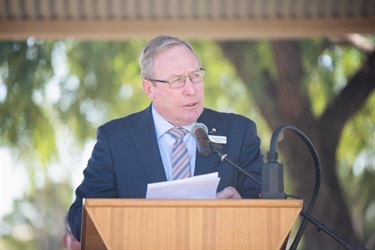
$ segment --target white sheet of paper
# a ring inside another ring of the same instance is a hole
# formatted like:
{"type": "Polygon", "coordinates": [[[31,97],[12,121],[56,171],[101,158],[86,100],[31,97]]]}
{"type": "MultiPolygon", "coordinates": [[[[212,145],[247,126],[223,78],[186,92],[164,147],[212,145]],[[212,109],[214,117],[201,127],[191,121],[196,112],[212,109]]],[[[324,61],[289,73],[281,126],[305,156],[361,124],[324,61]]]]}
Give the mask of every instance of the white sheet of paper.
{"type": "Polygon", "coordinates": [[[209,174],[196,176],[179,180],[162,182],[148,184],[146,199],[216,199],[216,192],[220,179],[217,172],[209,174]]]}

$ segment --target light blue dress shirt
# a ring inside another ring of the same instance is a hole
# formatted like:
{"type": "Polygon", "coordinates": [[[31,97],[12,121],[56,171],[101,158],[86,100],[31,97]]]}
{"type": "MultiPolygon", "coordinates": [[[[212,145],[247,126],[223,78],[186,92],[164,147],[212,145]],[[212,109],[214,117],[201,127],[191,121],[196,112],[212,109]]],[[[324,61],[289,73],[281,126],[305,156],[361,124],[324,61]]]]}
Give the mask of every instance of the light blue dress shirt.
{"type": "MultiPolygon", "coordinates": [[[[171,179],[171,162],[172,148],[175,140],[172,135],[165,133],[169,130],[174,127],[174,126],[167,121],[157,113],[157,112],[152,105],[152,113],[154,121],[155,128],[157,140],[163,164],[167,179],[169,182],[171,179]]],[[[194,176],[195,165],[196,155],[196,140],[191,136],[190,132],[195,123],[182,127],[189,131],[185,136],[183,140],[187,148],[189,153],[190,163],[190,169],[191,173],[190,176],[194,176]]]]}

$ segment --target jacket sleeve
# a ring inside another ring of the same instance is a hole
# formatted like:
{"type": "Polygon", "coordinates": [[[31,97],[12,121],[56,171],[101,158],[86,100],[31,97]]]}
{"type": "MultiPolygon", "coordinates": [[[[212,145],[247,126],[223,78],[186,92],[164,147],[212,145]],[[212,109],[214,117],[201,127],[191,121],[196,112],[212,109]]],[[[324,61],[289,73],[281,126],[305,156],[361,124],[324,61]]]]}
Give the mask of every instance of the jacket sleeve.
{"type": "Polygon", "coordinates": [[[115,174],[110,146],[105,127],[102,126],[98,128],[97,135],[97,141],[92,152],[91,158],[89,159],[88,164],[83,173],[84,174],[84,178],[82,182],[76,190],[76,198],[69,210],[69,223],[73,235],[79,242],[81,238],[82,206],[84,198],[98,198],[103,197],[110,198],[114,198],[118,197],[117,191],[115,174]]]}
{"type": "MultiPolygon", "coordinates": [[[[257,134],[256,124],[252,121],[250,119],[246,126],[245,132],[245,136],[243,138],[240,157],[238,162],[239,166],[256,179],[261,183],[261,173],[263,162],[263,156],[261,152],[260,145],[260,139],[257,134]]],[[[238,191],[243,198],[259,198],[259,194],[261,193],[261,185],[250,178],[244,174],[240,174],[238,178],[239,187],[238,191]]]]}

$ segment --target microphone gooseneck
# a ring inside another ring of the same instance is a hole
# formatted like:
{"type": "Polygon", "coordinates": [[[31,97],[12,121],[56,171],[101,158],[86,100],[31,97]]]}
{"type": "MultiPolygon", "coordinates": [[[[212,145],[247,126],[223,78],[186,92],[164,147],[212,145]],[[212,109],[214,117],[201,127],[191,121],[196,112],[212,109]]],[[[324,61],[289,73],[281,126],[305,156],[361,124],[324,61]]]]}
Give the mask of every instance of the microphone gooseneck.
{"type": "MultiPolygon", "coordinates": [[[[280,133],[285,130],[289,130],[293,132],[301,138],[309,150],[313,158],[316,172],[315,179],[314,189],[306,212],[302,210],[300,214],[303,218],[302,222],[293,242],[290,248],[290,250],[296,249],[308,222],[312,223],[318,228],[318,232],[322,231],[341,244],[350,250],[367,249],[362,246],[354,246],[344,240],[331,230],[326,227],[314,218],[311,215],[313,208],[319,192],[321,173],[320,162],[318,154],[313,144],[307,136],[301,131],[295,127],[290,125],[283,125],[276,129],[273,134],[271,140],[269,153],[268,151],[267,155],[268,163],[268,167],[275,168],[270,170],[270,174],[272,171],[274,175],[280,174],[282,171],[282,165],[277,162],[278,154],[276,151],[276,143],[280,133]]],[[[283,187],[272,188],[272,190],[276,190],[276,194],[283,192],[283,187]]],[[[267,188],[263,182],[262,192],[267,188]]],[[[287,197],[298,198],[291,195],[286,194],[287,197]]],[[[265,172],[264,168],[262,176],[265,172]]],[[[267,184],[272,185],[271,182],[267,184]]]]}

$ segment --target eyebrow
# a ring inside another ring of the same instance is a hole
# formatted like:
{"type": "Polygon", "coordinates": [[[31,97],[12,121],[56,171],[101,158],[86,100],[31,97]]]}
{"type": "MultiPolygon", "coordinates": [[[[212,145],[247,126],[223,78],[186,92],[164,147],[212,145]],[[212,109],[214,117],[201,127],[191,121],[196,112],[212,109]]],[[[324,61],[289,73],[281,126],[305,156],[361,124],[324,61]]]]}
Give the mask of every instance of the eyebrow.
{"type": "MultiPolygon", "coordinates": [[[[179,74],[175,75],[171,75],[170,77],[174,77],[185,76],[184,74],[179,74]]],[[[189,73],[187,74],[189,75],[193,73],[202,70],[199,68],[196,70],[192,71],[189,73]]]]}

